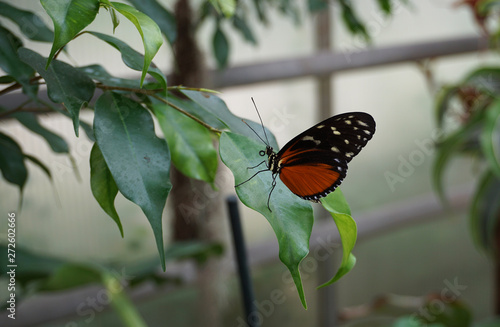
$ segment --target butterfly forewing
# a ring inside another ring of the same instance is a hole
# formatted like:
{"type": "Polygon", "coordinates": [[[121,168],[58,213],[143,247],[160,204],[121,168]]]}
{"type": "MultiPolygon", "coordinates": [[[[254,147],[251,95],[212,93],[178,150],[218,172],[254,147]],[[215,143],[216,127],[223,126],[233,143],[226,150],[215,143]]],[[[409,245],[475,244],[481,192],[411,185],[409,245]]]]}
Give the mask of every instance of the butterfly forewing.
{"type": "Polygon", "coordinates": [[[375,123],[372,117],[368,114],[360,112],[352,112],[338,115],[324,120],[295,137],[282,148],[276,156],[276,167],[282,181],[295,194],[305,199],[315,201],[333,191],[343,180],[347,172],[347,163],[360,152],[361,148],[371,139],[375,131],[375,123]]]}

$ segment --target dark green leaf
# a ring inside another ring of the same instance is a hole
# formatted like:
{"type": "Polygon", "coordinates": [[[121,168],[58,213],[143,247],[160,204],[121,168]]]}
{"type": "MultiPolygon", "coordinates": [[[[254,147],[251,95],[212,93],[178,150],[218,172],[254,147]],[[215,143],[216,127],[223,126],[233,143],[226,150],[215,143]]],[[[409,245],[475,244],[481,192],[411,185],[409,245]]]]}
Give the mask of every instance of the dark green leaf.
{"type": "Polygon", "coordinates": [[[37,158],[30,155],[24,154],[25,158],[29,160],[36,165],[46,173],[50,180],[52,177],[52,176],[49,168],[38,159],[37,158]]]}
{"type": "Polygon", "coordinates": [[[39,135],[44,138],[53,151],[57,153],[69,153],[69,146],[63,138],[49,130],[40,124],[36,115],[32,113],[24,112],[17,112],[10,115],[15,118],[23,125],[34,133],[39,135]]]}
{"type": "Polygon", "coordinates": [[[464,80],[462,84],[470,86],[474,86],[479,91],[490,95],[494,97],[500,92],[500,68],[496,67],[482,67],[471,72],[464,80]]]}
{"type": "MultiPolygon", "coordinates": [[[[249,181],[236,188],[237,195],[244,204],[264,215],[271,225],[278,239],[280,260],[286,265],[292,276],[298,291],[299,296],[304,307],[306,307],[306,302],[299,270],[299,264],[309,252],[309,240],[314,219],[310,203],[295,196],[278,178],[276,186],[271,196],[269,204],[272,213],[267,206],[268,197],[272,182],[271,173],[266,171],[257,175],[249,181]]],[[[257,165],[262,159],[258,154],[263,147],[262,142],[257,142],[244,136],[227,132],[221,134],[219,149],[221,158],[225,165],[233,172],[236,184],[243,182],[252,176],[259,167],[252,170],[246,168],[257,165]]]]}
{"type": "Polygon", "coordinates": [[[227,67],[227,63],[229,54],[229,43],[225,35],[221,29],[217,27],[214,34],[213,39],[213,49],[214,53],[219,69],[227,67]]]}
{"type": "Polygon", "coordinates": [[[177,29],[175,17],[172,13],[155,0],[127,0],[131,3],[139,10],[146,14],[158,24],[159,28],[166,37],[169,43],[172,44],[176,41],[177,35],[177,29]]]}
{"type": "MultiPolygon", "coordinates": [[[[16,246],[16,264],[23,269],[16,270],[16,281],[25,286],[30,282],[39,279],[47,277],[64,264],[62,260],[43,255],[37,254],[25,249],[17,243],[16,246]]],[[[5,276],[7,269],[7,263],[0,261],[0,275],[5,276]]],[[[0,253],[7,253],[7,245],[0,245],[0,253]]],[[[7,260],[6,254],[1,260],[7,260]]]]}
{"type": "Polygon", "coordinates": [[[215,115],[209,110],[205,109],[197,103],[188,99],[182,99],[173,94],[170,91],[167,95],[166,100],[176,106],[191,114],[199,119],[203,121],[210,126],[220,130],[228,127],[215,115]]]}
{"type": "MultiPolygon", "coordinates": [[[[213,94],[189,90],[182,90],[180,91],[192,100],[205,110],[211,113],[221,121],[234,133],[237,133],[246,136],[255,140],[260,140],[251,129],[243,122],[241,118],[231,113],[222,99],[213,94]]],[[[262,127],[260,123],[256,123],[252,121],[246,120],[247,123],[265,139],[262,131],[262,127]]],[[[266,128],[267,137],[271,146],[275,148],[278,148],[274,135],[266,128]]],[[[251,101],[249,101],[249,106],[251,106],[251,101]]]]}
{"type": "Polygon", "coordinates": [[[441,140],[438,144],[436,157],[433,166],[432,177],[434,188],[443,201],[445,197],[442,182],[444,169],[453,155],[459,153],[466,144],[470,142],[470,138],[475,136],[480,127],[483,122],[484,116],[484,112],[478,112],[470,118],[468,122],[462,126],[452,134],[441,140]]]}
{"type": "Polygon", "coordinates": [[[218,156],[213,144],[210,132],[202,125],[171,107],[163,104],[156,104],[153,108],[169,147],[174,165],[185,175],[192,178],[205,181],[213,185],[217,168],[218,156]]]}
{"type": "Polygon", "coordinates": [[[485,120],[484,125],[480,139],[481,147],[484,155],[488,162],[491,169],[500,177],[500,100],[497,100],[488,106],[488,110],[485,116],[485,120]]]}
{"type": "Polygon", "coordinates": [[[4,16],[8,18],[13,22],[18,25],[21,31],[25,36],[34,41],[48,42],[52,42],[54,38],[54,34],[45,24],[40,18],[32,12],[19,9],[15,7],[11,6],[5,2],[0,2],[0,15],[4,16]]]}
{"type": "MultiPolygon", "coordinates": [[[[104,34],[96,32],[88,32],[91,34],[106,42],[115,48],[121,53],[123,62],[130,68],[134,70],[141,71],[146,60],[143,55],[139,53],[134,50],[124,42],[114,37],[104,34]]],[[[157,80],[161,84],[161,88],[165,89],[167,85],[167,81],[165,75],[157,68],[152,65],[148,68],[147,72],[157,80]]]]}
{"type": "Polygon", "coordinates": [[[472,237],[477,245],[484,250],[487,251],[495,250],[495,233],[500,217],[500,178],[494,174],[491,170],[487,170],[480,179],[472,201],[472,204],[470,208],[470,225],[472,237]]]}
{"type": "Polygon", "coordinates": [[[257,41],[244,16],[235,15],[234,17],[233,15],[233,25],[235,29],[241,33],[245,40],[255,45],[257,44],[257,41]]]}
{"type": "Polygon", "coordinates": [[[116,93],[106,92],[98,99],[95,105],[94,130],[97,142],[107,165],[119,190],[126,198],[135,203],[141,208],[152,226],[163,269],[165,269],[165,258],[162,228],[162,213],[168,195],[172,187],[169,174],[170,166],[170,154],[166,142],[156,137],[152,118],[148,111],[137,103],[116,93]]]}
{"type": "Polygon", "coordinates": [[[47,90],[49,98],[56,103],[63,103],[71,115],[76,136],[79,136],[79,113],[81,108],[87,105],[94,93],[95,85],[89,77],[77,69],[61,61],[55,60],[49,69],[45,69],[46,58],[31,50],[24,48],[20,48],[18,52],[21,59],[35,69],[44,79],[47,85],[47,90]]]}
{"type": "Polygon", "coordinates": [[[11,183],[19,186],[21,192],[26,182],[28,173],[24,161],[24,156],[20,146],[10,137],[0,132],[0,169],[5,180],[11,183]]]}
{"type": "Polygon", "coordinates": [[[3,75],[5,76],[0,76],[0,84],[8,84],[15,83],[16,81],[13,77],[8,75],[3,75]]]}
{"type": "Polygon", "coordinates": [[[94,80],[98,81],[108,86],[120,87],[124,87],[136,89],[140,88],[140,82],[135,79],[128,79],[120,78],[110,75],[105,69],[105,68],[100,65],[88,65],[90,66],[81,67],[77,68],[94,80]]]}
{"type": "Polygon", "coordinates": [[[446,114],[450,108],[450,101],[456,96],[460,89],[459,86],[452,85],[454,86],[446,86],[440,89],[436,98],[435,105],[435,110],[437,125],[439,128],[443,127],[444,118],[446,114]]]}
{"type": "Polygon", "coordinates": [[[343,254],[341,264],[336,274],[332,278],[331,280],[318,287],[321,288],[330,285],[337,281],[351,270],[355,266],[356,259],[352,253],[357,237],[357,226],[351,215],[350,209],[339,187],[333,193],[331,193],[326,197],[321,199],[321,203],[326,210],[330,212],[338,229],[341,239],[343,250],[343,254]]]}
{"type": "Polygon", "coordinates": [[[140,81],[141,87],[149,68],[152,60],[158,51],[163,42],[163,40],[160,29],[156,23],[150,17],[131,6],[117,2],[111,2],[114,8],[115,9],[133,23],[140,34],[143,42],[145,54],[142,68],[141,83],[140,81]]]}
{"type": "Polygon", "coordinates": [[[357,15],[353,8],[350,0],[338,0],[341,6],[342,12],[342,17],[345,24],[348,28],[351,33],[355,35],[360,35],[364,37],[367,42],[370,38],[363,23],[361,21],[357,16],[357,15]]]}
{"type": "Polygon", "coordinates": [[[30,80],[34,75],[34,69],[22,61],[18,56],[17,50],[22,46],[22,42],[16,36],[6,29],[0,26],[0,68],[12,77],[23,86],[23,92],[33,98],[36,97],[38,86],[30,84],[30,80]]]}
{"type": "Polygon", "coordinates": [[[384,13],[388,15],[389,14],[391,13],[392,8],[391,4],[391,0],[377,0],[379,6],[384,13]]]}
{"type": "Polygon", "coordinates": [[[48,61],[46,63],[46,67],[48,67],[57,51],[63,47],[94,20],[99,10],[99,0],[40,0],[43,7],[52,20],[54,25],[54,31],[55,35],[48,61]]]}
{"type": "Polygon", "coordinates": [[[101,207],[116,223],[120,231],[122,238],[123,236],[123,228],[121,222],[114,205],[114,201],[118,191],[118,189],[111,173],[97,144],[95,142],[91,150],[90,161],[90,182],[93,195],[101,207]]]}

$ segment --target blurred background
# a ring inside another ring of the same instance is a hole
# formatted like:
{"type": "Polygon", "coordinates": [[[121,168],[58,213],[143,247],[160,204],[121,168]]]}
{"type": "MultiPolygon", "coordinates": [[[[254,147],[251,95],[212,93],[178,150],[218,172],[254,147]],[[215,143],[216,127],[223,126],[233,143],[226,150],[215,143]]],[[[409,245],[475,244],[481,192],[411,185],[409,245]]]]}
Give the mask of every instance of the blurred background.
{"type": "MultiPolygon", "coordinates": [[[[303,309],[285,266],[278,259],[276,237],[267,221],[259,214],[240,204],[241,214],[260,322],[262,326],[390,326],[402,315],[422,314],[428,294],[454,295],[477,322],[494,317],[494,264],[474,243],[471,237],[468,212],[478,170],[474,160],[460,156],[446,170],[444,186],[449,200],[448,206],[441,203],[432,186],[431,174],[438,131],[435,120],[435,101],[440,87],[461,80],[473,69],[498,63],[497,56],[484,48],[483,34],[470,7],[451,0],[392,1],[392,14],[385,15],[376,1],[351,1],[372,39],[369,43],[349,32],[342,21],[338,2],[331,1],[323,13],[309,13],[305,4],[300,4],[300,23],[273,11],[269,13],[269,24],[264,27],[253,13],[247,16],[258,44],[250,44],[229,28],[230,57],[225,76],[212,55],[213,20],[204,22],[196,36],[213,85],[232,112],[241,117],[258,120],[250,98],[255,99],[264,123],[275,135],[281,147],[294,136],[326,117],[346,111],[366,111],[377,121],[377,133],[363,151],[350,163],[348,176],[341,187],[358,224],[359,234],[354,253],[357,259],[356,267],[332,287],[316,290],[317,286],[331,277],[341,258],[340,243],[335,226],[316,204],[317,221],[311,239],[311,253],[301,266],[309,310],[303,309]],[[309,57],[322,51],[333,51],[336,60],[324,75],[307,73],[312,61],[292,64],[304,75],[287,77],[286,60],[309,57]],[[260,64],[273,63],[268,76],[260,64]],[[276,302],[275,294],[283,295],[276,302]]],[[[41,122],[65,137],[71,148],[71,157],[54,154],[44,141],[12,121],[1,121],[0,129],[22,141],[23,151],[39,158],[53,170],[53,182],[35,166],[29,166],[30,176],[23,195],[23,204],[17,223],[17,245],[33,253],[63,260],[125,266],[150,259],[157,261],[157,251],[150,225],[138,207],[119,195],[115,203],[122,220],[125,237],[92,197],[89,184],[89,156],[92,143],[85,135],[75,138],[69,120],[45,114],[41,122]]],[[[149,326],[221,326],[246,326],[235,266],[226,209],[221,207],[222,216],[211,227],[226,251],[221,255],[211,258],[204,268],[190,259],[169,264],[166,273],[173,281],[158,285],[148,282],[128,290],[131,299],[149,326]],[[205,281],[200,271],[208,274],[205,281]]],[[[14,323],[1,314],[0,320],[4,326],[104,326],[121,325],[116,313],[107,303],[98,309],[85,311],[86,299],[98,296],[101,287],[91,286],[68,291],[34,294],[18,305],[19,320],[14,323]]],[[[102,64],[114,75],[137,78],[140,73],[132,72],[121,62],[119,52],[90,37],[83,37],[71,43],[61,58],[75,65],[102,64]]],[[[0,207],[3,213],[18,209],[19,190],[3,181],[0,191],[0,207]]],[[[142,51],[141,40],[131,23],[123,20],[115,35],[142,51]]],[[[220,162],[221,186],[218,190],[224,197],[234,193],[232,175],[220,162]]],[[[153,62],[165,72],[172,71],[171,51],[164,45],[153,62]]],[[[19,0],[14,5],[38,13],[50,27],[51,22],[37,1],[19,0]]],[[[113,32],[109,16],[101,13],[88,29],[113,32]]],[[[430,308],[431,316],[448,310],[448,303],[436,300],[430,308]]],[[[164,219],[166,239],[172,239],[170,208],[165,210],[164,219]]],[[[27,42],[25,46],[48,55],[51,45],[27,42]]],[[[83,111],[82,121],[92,123],[92,113],[83,111]]],[[[161,4],[172,10],[174,1],[163,0],[161,4]]],[[[6,225],[0,223],[0,236],[6,238],[6,225]]],[[[135,274],[118,272],[126,280],[135,274]]],[[[2,279],[1,294],[6,288],[6,279],[2,279]]]]}

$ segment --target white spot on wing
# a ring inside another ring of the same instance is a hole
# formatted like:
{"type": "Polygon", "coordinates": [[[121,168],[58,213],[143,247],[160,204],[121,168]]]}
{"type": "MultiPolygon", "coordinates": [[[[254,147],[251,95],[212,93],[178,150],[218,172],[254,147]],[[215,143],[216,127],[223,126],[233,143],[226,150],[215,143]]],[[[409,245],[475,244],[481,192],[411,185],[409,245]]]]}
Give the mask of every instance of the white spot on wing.
{"type": "Polygon", "coordinates": [[[359,125],[367,127],[369,125],[360,120],[357,121],[357,122],[359,125]]]}
{"type": "Polygon", "coordinates": [[[307,136],[305,136],[301,139],[304,141],[312,141],[317,145],[318,145],[322,142],[320,140],[316,140],[311,136],[305,135],[307,136]]]}
{"type": "Polygon", "coordinates": [[[352,123],[350,120],[345,120],[344,122],[349,125],[352,123]]]}
{"type": "Polygon", "coordinates": [[[316,128],[320,129],[326,126],[324,125],[318,125],[316,128]]]}
{"type": "Polygon", "coordinates": [[[338,148],[336,147],[331,147],[331,150],[334,152],[338,152],[336,153],[340,152],[338,148]]]}

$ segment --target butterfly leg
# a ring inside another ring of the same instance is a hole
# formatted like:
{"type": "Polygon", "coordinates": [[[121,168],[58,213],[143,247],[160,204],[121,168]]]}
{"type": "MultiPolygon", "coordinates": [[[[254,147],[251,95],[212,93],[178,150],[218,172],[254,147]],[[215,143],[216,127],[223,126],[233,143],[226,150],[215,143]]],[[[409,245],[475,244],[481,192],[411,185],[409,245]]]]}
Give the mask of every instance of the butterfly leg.
{"type": "Polygon", "coordinates": [[[270,211],[271,212],[273,211],[270,208],[270,198],[273,191],[276,185],[276,178],[277,174],[273,174],[273,178],[271,186],[272,186],[268,197],[267,206],[270,211]]]}
{"type": "Polygon", "coordinates": [[[252,169],[257,167],[261,165],[261,164],[266,162],[267,161],[263,161],[258,164],[254,166],[248,167],[246,168],[248,169],[252,169]]]}

